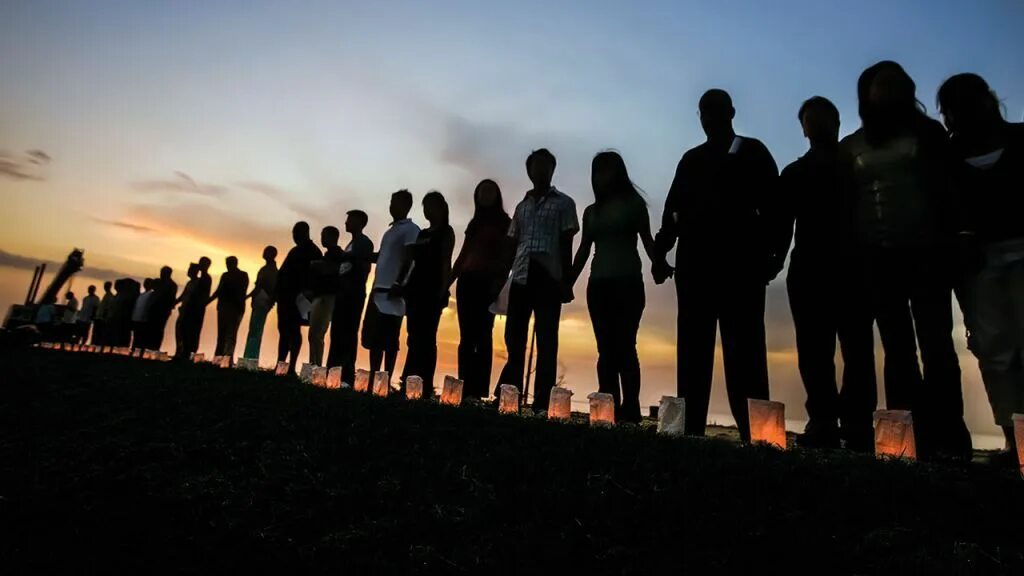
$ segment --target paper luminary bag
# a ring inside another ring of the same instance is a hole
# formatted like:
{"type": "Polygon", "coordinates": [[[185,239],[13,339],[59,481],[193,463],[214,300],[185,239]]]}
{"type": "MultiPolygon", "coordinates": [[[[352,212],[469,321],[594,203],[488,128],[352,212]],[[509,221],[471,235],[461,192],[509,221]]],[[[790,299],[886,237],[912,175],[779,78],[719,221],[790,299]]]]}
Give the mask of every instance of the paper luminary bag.
{"type": "Polygon", "coordinates": [[[905,458],[911,460],[916,460],[916,443],[914,433],[912,415],[910,411],[900,410],[879,410],[874,413],[875,427],[875,453],[877,457],[886,457],[905,458]]]}
{"type": "Polygon", "coordinates": [[[312,385],[320,387],[327,387],[328,369],[325,367],[316,366],[312,368],[310,382],[312,385]]]}
{"type": "Polygon", "coordinates": [[[328,371],[326,387],[330,389],[340,389],[342,382],[342,367],[332,367],[328,371]]]}
{"type": "Polygon", "coordinates": [[[423,398],[423,381],[421,377],[417,376],[408,376],[405,383],[406,393],[406,398],[410,400],[417,400],[423,398]]]}
{"type": "Polygon", "coordinates": [[[384,397],[388,396],[390,389],[390,373],[385,371],[381,371],[376,373],[375,372],[372,392],[374,396],[384,397]]]}
{"type": "Polygon", "coordinates": [[[785,450],[787,445],[784,413],[785,407],[783,403],[766,400],[754,399],[748,399],[748,410],[751,438],[752,443],[764,443],[785,450]]]}
{"type": "Polygon", "coordinates": [[[237,360],[235,365],[237,369],[247,371],[257,371],[259,367],[258,366],[258,360],[253,358],[249,358],[239,357],[237,360]]]}
{"type": "Polygon", "coordinates": [[[205,358],[204,354],[202,353],[191,353],[190,358],[193,363],[200,363],[204,362],[205,358]]]}
{"type": "Polygon", "coordinates": [[[445,376],[445,379],[440,400],[442,404],[457,406],[461,405],[463,390],[463,381],[451,376],[445,376]]]}
{"type": "Polygon", "coordinates": [[[518,414],[520,409],[520,394],[519,390],[516,386],[509,384],[502,384],[499,388],[499,413],[504,414],[518,414]]]}
{"type": "Polygon", "coordinates": [[[353,384],[353,389],[357,392],[367,392],[369,389],[369,383],[370,375],[369,371],[362,369],[357,369],[355,377],[355,381],[353,384]]]}
{"type": "Polygon", "coordinates": [[[613,426],[615,423],[615,406],[614,397],[608,393],[595,392],[588,395],[588,399],[590,404],[589,421],[591,426],[613,426]]]}
{"type": "Polygon", "coordinates": [[[288,375],[291,370],[290,364],[287,362],[278,362],[275,367],[275,376],[284,376],[288,375]]]}
{"type": "Polygon", "coordinates": [[[306,383],[310,383],[312,376],[313,365],[307,363],[303,363],[300,369],[299,376],[300,381],[306,383]]]}
{"type": "Polygon", "coordinates": [[[1017,456],[1022,478],[1024,478],[1024,414],[1014,414],[1012,417],[1013,421],[1016,447],[1017,456]]]}
{"type": "Polygon", "coordinates": [[[663,396],[660,402],[658,410],[658,424],[657,429],[658,433],[673,436],[682,436],[685,432],[685,399],[676,397],[663,396]]]}
{"type": "Polygon", "coordinates": [[[571,390],[558,386],[551,388],[548,410],[548,418],[562,420],[569,419],[571,415],[571,398],[573,394],[571,390]]]}

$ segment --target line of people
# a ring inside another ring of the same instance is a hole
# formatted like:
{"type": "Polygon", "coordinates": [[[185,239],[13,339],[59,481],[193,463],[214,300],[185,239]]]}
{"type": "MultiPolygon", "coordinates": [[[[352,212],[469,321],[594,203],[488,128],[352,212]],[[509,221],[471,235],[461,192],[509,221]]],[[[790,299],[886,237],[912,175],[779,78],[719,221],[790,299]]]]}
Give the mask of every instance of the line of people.
{"type": "MultiPolygon", "coordinates": [[[[590,262],[587,303],[597,342],[599,390],[615,396],[618,421],[639,421],[641,374],[636,341],[645,303],[642,246],[657,285],[674,276],[678,301],[677,394],[686,399],[686,433],[703,436],[709,407],[717,327],[721,335],[728,401],[743,440],[750,438],[746,399],[769,399],[764,315],[766,286],[781,272],[791,250],[787,284],[809,420],[801,445],[870,451],[873,445],[872,416],[877,404],[873,325],[877,325],[884,353],[884,388],[888,408],[913,410],[921,455],[970,458],[972,441],[964,421],[959,362],[954,348],[952,298],[956,291],[998,425],[1013,449],[1012,413],[1024,412],[1024,184],[1021,126],[1004,121],[997,98],[980,76],[966,73],[952,77],[939,89],[938,102],[946,127],[926,116],[910,75],[896,62],[883,61],[865,70],[856,84],[861,127],[841,141],[839,110],[823,96],[810,97],[796,113],[810,150],[779,173],[775,159],[760,140],[735,134],[733,100],[724,90],[709,89],[697,104],[706,141],[683,154],[668,193],[659,230],[653,234],[647,205],[618,152],[602,151],[592,160],[593,203],[584,210],[581,229],[574,200],[551,184],[557,163],[550,150],[536,149],[525,162],[532,186],[509,217],[497,182],[483,179],[474,191],[474,214],[457,257],[445,196],[432,190],[421,200],[426,229],[412,222],[413,194],[401,189],[390,197],[391,222],[377,250],[363,232],[369,220],[364,211],[348,211],[345,229],[352,238],[342,250],[338,228],[324,227],[317,247],[304,221],[293,227],[294,244],[278,271],[275,248],[268,246],[253,291],[232,257],[213,295],[207,257],[190,267],[177,324],[179,358],[196,351],[206,305],[218,300],[218,355],[232,355],[246,299],[253,303],[244,356],[257,359],[267,312],[278,306],[279,360],[297,364],[307,323],[310,364],[343,367],[343,381],[352,382],[358,342],[369,351],[371,370],[395,373],[403,318],[407,319],[408,352],[401,376],[421,375],[427,396],[433,391],[439,321],[455,284],[459,327],[458,370],[468,396],[486,399],[501,384],[523,385],[531,317],[537,345],[534,411],[543,412],[556,381],[560,308],[574,299],[574,286],[590,262]],[[491,382],[493,320],[497,309],[505,309],[507,361],[496,383],[491,382]],[[843,357],[842,386],[836,381],[836,341],[843,357]],[[582,230],[582,240],[573,256],[574,237],[582,230]],[[367,293],[371,265],[376,273],[367,293]]],[[[152,323],[166,322],[170,269],[146,288],[154,311],[140,319],[138,331],[149,345],[159,344],[152,323]]],[[[121,307],[108,305],[109,287],[97,309],[97,331],[104,340],[121,307]]]]}

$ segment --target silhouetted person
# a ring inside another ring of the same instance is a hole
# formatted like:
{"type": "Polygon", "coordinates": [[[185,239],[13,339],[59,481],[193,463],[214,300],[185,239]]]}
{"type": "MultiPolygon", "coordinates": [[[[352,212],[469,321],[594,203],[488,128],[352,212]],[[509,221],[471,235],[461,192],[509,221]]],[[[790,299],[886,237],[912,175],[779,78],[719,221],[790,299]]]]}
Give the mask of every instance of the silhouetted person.
{"type": "Polygon", "coordinates": [[[595,202],[584,210],[581,244],[576,254],[570,279],[575,284],[590,257],[592,249],[596,250],[587,287],[587,303],[596,339],[598,352],[597,369],[600,392],[611,393],[615,400],[617,421],[638,422],[642,419],[639,398],[641,379],[640,365],[636,347],[637,335],[645,306],[645,295],[642,262],[636,245],[639,238],[652,262],[657,261],[647,205],[630,179],[623,158],[617,152],[601,152],[592,161],[592,180],[595,202]]]}
{"type": "Polygon", "coordinates": [[[173,270],[167,266],[163,266],[160,272],[160,277],[155,281],[153,294],[150,306],[150,313],[146,348],[154,350],[161,350],[165,334],[166,327],[174,307],[177,296],[177,285],[172,278],[173,270]]]}
{"type": "Polygon", "coordinates": [[[144,291],[136,300],[131,319],[133,339],[132,337],[132,349],[146,349],[148,345],[148,337],[151,332],[150,317],[151,305],[154,292],[154,279],[148,278],[143,281],[144,291]]]}
{"type": "Polygon", "coordinates": [[[328,365],[332,367],[338,366],[342,367],[342,381],[350,384],[354,381],[356,357],[358,350],[359,328],[366,299],[366,287],[374,251],[374,244],[363,232],[368,222],[368,215],[359,209],[347,212],[345,230],[352,236],[346,250],[348,268],[342,271],[341,278],[340,291],[336,299],[330,332],[331,342],[328,358],[328,365]]]}
{"type": "Polygon", "coordinates": [[[322,254],[310,237],[309,225],[305,222],[298,222],[293,226],[292,234],[295,245],[288,253],[278,273],[276,299],[278,307],[278,327],[279,333],[278,362],[289,361],[290,369],[294,372],[302,342],[301,328],[303,319],[297,300],[308,287],[310,263],[320,258],[322,254]]]}
{"type": "Polygon", "coordinates": [[[862,295],[855,290],[856,270],[842,253],[842,190],[839,179],[838,160],[839,111],[828,99],[817,96],[805,101],[797,114],[811,150],[783,170],[780,179],[781,202],[779,247],[776,252],[784,257],[795,237],[787,278],[788,295],[795,328],[799,370],[807,395],[808,424],[798,441],[803,447],[838,448],[843,438],[848,448],[864,451],[873,451],[873,413],[878,404],[874,363],[872,318],[862,295]],[[837,337],[841,347],[843,359],[842,391],[837,386],[835,359],[837,337]]]}
{"type": "Polygon", "coordinates": [[[339,247],[340,231],[334,226],[324,227],[321,233],[321,244],[324,249],[322,258],[311,263],[310,271],[309,298],[311,302],[308,337],[310,348],[310,364],[322,367],[324,358],[324,340],[333,317],[336,300],[341,284],[341,268],[348,258],[344,251],[339,247]]]}
{"type": "Polygon", "coordinates": [[[210,300],[212,281],[208,271],[212,261],[206,257],[202,257],[196,265],[194,280],[189,283],[191,290],[186,289],[180,298],[181,306],[179,312],[179,319],[182,323],[182,341],[183,349],[181,357],[186,359],[198,351],[201,333],[205,317],[206,308],[210,300]]]}
{"type": "Polygon", "coordinates": [[[708,411],[714,362],[716,327],[720,328],[729,405],[743,441],[749,441],[748,399],[769,399],[764,319],[766,286],[781,269],[785,255],[772,254],[767,216],[776,201],[778,170],[769,150],[757,139],[737,136],[733,128],[734,109],[731,98],[724,90],[711,89],[699,101],[700,120],[708,141],[686,152],[679,163],[665,204],[662,227],[657,236],[659,259],[654,271],[656,281],[663,282],[672,271],[663,258],[678,238],[676,257],[678,308],[678,395],[686,400],[686,434],[704,435],[708,411]]]}
{"type": "Polygon", "coordinates": [[[406,311],[405,301],[395,289],[405,279],[398,277],[409,256],[409,247],[415,243],[420,231],[419,227],[407,217],[413,203],[412,194],[407,190],[400,190],[391,195],[389,210],[393,220],[381,240],[379,252],[375,256],[376,267],[372,292],[367,306],[361,334],[362,346],[369,351],[371,374],[380,371],[382,362],[385,370],[392,377],[400,345],[399,339],[402,321],[406,311]]]}
{"type": "Polygon", "coordinates": [[[188,340],[187,336],[189,320],[188,314],[191,308],[193,298],[199,283],[199,265],[195,263],[190,263],[186,273],[188,280],[174,305],[180,305],[179,311],[175,326],[175,338],[176,346],[175,359],[188,360],[191,353],[188,349],[188,340]]]}
{"type": "Polygon", "coordinates": [[[34,322],[44,340],[50,341],[59,340],[57,301],[55,296],[51,297],[45,297],[36,311],[34,322]]]}
{"type": "MultiPolygon", "coordinates": [[[[562,304],[572,301],[572,292],[568,277],[571,271],[573,238],[580,229],[574,200],[550,184],[557,164],[555,158],[546,148],[531,152],[526,161],[526,169],[533,186],[516,208],[508,230],[507,251],[512,255],[511,278],[505,335],[508,358],[497,384],[511,384],[522,390],[523,384],[530,317],[534,316],[537,350],[533,411],[539,413],[547,410],[551,388],[555,385],[557,376],[558,330],[562,304]]],[[[500,395],[496,385],[495,396],[500,395]]]]}
{"type": "Polygon", "coordinates": [[[246,297],[252,299],[250,320],[244,353],[244,358],[259,360],[264,329],[267,315],[274,305],[274,296],[276,292],[278,269],[276,264],[277,250],[274,246],[266,246],[263,252],[263,258],[265,263],[258,272],[253,289],[246,297]]]}
{"type": "Polygon", "coordinates": [[[113,315],[113,311],[115,303],[115,297],[112,292],[113,282],[107,281],[103,284],[104,294],[97,310],[94,325],[92,341],[92,345],[103,346],[109,345],[109,325],[113,315]]]}
{"type": "Polygon", "coordinates": [[[507,277],[501,266],[505,241],[511,220],[505,211],[500,189],[494,181],[488,179],[480,182],[474,191],[474,215],[466,228],[465,239],[458,257],[454,263],[450,283],[458,282],[456,288],[456,301],[460,335],[458,351],[458,378],[464,381],[464,397],[485,398],[489,396],[493,356],[493,328],[495,315],[490,308],[502,289],[507,277]]]}
{"type": "Polygon", "coordinates": [[[454,232],[449,223],[449,207],[441,192],[431,191],[422,200],[424,217],[430,224],[420,232],[411,250],[408,279],[402,289],[406,301],[407,311],[408,351],[402,375],[403,391],[407,376],[420,376],[423,380],[423,397],[432,397],[437,360],[437,333],[442,311],[448,306],[448,286],[455,240],[454,232]]]}
{"type": "Polygon", "coordinates": [[[79,307],[79,302],[76,296],[73,292],[69,291],[65,294],[65,300],[66,300],[62,322],[71,326],[74,327],[77,319],[77,315],[79,307]]]}
{"type": "Polygon", "coordinates": [[[886,405],[891,409],[912,409],[919,454],[927,458],[938,453],[965,458],[971,456],[971,439],[964,423],[959,363],[952,340],[952,273],[956,226],[951,173],[954,163],[943,126],[923,114],[915,95],[915,83],[897,63],[885,61],[866,69],[858,81],[859,111],[863,126],[840,143],[840,170],[848,198],[849,240],[863,264],[863,277],[884,348],[886,405]],[[924,368],[924,379],[916,356],[919,344],[924,368]]]}
{"type": "Polygon", "coordinates": [[[91,285],[87,288],[88,292],[87,296],[83,298],[80,311],[76,320],[77,324],[76,329],[77,336],[76,341],[84,344],[89,341],[89,337],[90,329],[96,317],[100,302],[99,298],[96,294],[96,285],[91,285]]]}
{"type": "Polygon", "coordinates": [[[238,330],[244,315],[246,296],[250,280],[247,273],[239,269],[237,256],[230,256],[225,259],[226,269],[225,273],[221,275],[217,289],[210,297],[210,302],[217,300],[217,334],[216,355],[229,357],[234,362],[238,330]]]}
{"type": "Polygon", "coordinates": [[[1006,450],[1000,460],[1016,467],[1016,447],[1012,417],[1013,413],[1024,413],[1024,124],[1006,123],[1000,111],[1000,102],[985,80],[974,74],[958,74],[947,80],[938,91],[939,106],[950,135],[953,153],[958,160],[956,175],[960,197],[961,306],[968,331],[969,347],[977,358],[996,423],[1006,436],[1006,450]]]}
{"type": "Polygon", "coordinates": [[[140,295],[140,286],[138,282],[129,278],[123,278],[115,281],[116,296],[112,324],[112,346],[127,347],[131,345],[132,333],[132,319],[136,303],[140,295]]]}

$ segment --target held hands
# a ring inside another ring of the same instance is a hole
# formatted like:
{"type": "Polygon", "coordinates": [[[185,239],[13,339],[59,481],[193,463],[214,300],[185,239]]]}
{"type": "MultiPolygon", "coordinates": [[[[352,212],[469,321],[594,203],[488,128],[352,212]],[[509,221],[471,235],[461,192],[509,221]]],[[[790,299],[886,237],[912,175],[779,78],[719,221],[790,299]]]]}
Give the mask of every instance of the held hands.
{"type": "Polygon", "coordinates": [[[663,284],[667,279],[674,276],[675,269],[667,263],[666,259],[662,258],[652,264],[652,275],[656,284],[659,285],[663,284]]]}
{"type": "Polygon", "coordinates": [[[573,302],[574,298],[573,284],[569,282],[563,282],[560,287],[561,289],[561,303],[566,304],[573,302]]]}

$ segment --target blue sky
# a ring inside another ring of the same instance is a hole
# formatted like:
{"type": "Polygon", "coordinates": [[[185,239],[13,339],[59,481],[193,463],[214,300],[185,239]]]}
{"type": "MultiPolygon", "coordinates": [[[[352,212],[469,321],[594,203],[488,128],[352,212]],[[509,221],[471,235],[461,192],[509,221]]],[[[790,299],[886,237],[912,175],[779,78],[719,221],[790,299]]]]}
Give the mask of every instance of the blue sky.
{"type": "MultiPolygon", "coordinates": [[[[182,268],[200,252],[218,258],[235,253],[253,270],[263,243],[285,244],[291,222],[306,217],[316,226],[341,223],[344,209],[362,208],[371,214],[370,236],[379,237],[386,222],[387,194],[406,186],[419,197],[432,187],[443,191],[453,205],[453,223],[460,234],[468,218],[472,185],[486,176],[499,180],[509,208],[527,187],[522,161],[531,148],[549,146],[560,159],[555,183],[576,198],[580,211],[590,202],[589,161],[595,152],[612,147],[623,153],[634,179],[647,193],[655,220],[681,153],[702,141],[695,102],[707,87],[722,87],[734,94],[739,132],[763,139],[782,168],[806,149],[794,114],[804,99],[818,93],[837,102],[847,132],[857,127],[854,86],[861,69],[883,58],[901,61],[918,83],[920,98],[934,114],[934,92],[945,77],[964,70],[983,74],[1004,100],[1009,118],[1020,121],[1024,109],[1024,3],[1017,1],[713,2],[709,1],[325,2],[65,2],[4,0],[0,5],[0,153],[12,163],[24,162],[26,150],[43,149],[53,160],[28,179],[0,175],[0,191],[8,208],[0,217],[0,249],[31,258],[61,259],[72,245],[85,247],[92,265],[146,275],[166,261],[182,268]]],[[[780,355],[793,346],[780,282],[770,288],[769,341],[780,355]]],[[[673,343],[672,314],[648,315],[643,327],[651,348],[673,343]]],[[[590,386],[592,342],[566,369],[590,386]]],[[[791,365],[772,377],[793,401],[803,401],[791,365]]],[[[977,381],[969,385],[975,419],[984,422],[987,409],[977,381]]],[[[18,297],[21,275],[0,285],[0,306],[18,297]]],[[[580,301],[566,315],[582,323],[574,334],[590,339],[585,309],[580,301]]],[[[671,289],[648,287],[650,301],[674,307],[671,289]]]]}

